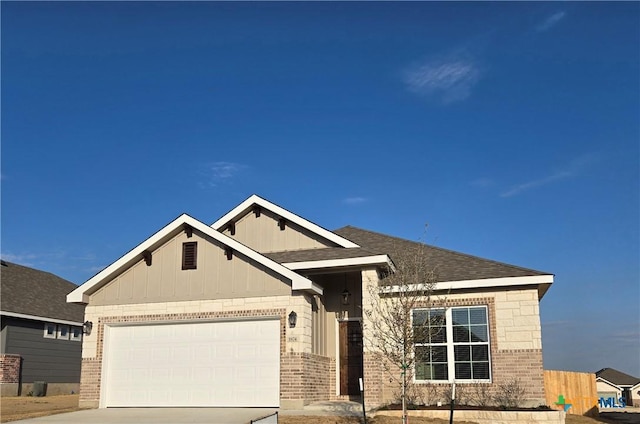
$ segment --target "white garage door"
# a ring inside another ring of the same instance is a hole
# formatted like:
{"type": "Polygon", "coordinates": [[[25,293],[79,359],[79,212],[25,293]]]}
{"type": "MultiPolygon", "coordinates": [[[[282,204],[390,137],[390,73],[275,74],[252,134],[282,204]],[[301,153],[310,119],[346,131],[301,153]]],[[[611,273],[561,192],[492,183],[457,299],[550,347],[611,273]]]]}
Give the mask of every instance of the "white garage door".
{"type": "Polygon", "coordinates": [[[280,341],[279,320],[241,321],[167,324],[109,327],[105,335],[102,406],[111,407],[275,407],[279,406],[279,371],[280,341]]]}

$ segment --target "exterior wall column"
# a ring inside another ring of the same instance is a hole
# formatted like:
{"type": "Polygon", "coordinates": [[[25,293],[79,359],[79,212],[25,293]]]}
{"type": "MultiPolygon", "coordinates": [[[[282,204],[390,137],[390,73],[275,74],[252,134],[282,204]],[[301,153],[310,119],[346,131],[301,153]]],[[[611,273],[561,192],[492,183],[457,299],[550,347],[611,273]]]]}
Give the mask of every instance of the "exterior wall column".
{"type": "Polygon", "coordinates": [[[377,301],[371,298],[376,295],[377,289],[379,282],[379,275],[375,268],[369,269],[365,269],[361,272],[362,278],[362,304],[363,312],[362,316],[363,324],[363,364],[364,386],[365,408],[371,409],[381,405],[383,402],[383,389],[384,378],[379,356],[376,355],[371,342],[371,319],[366,311],[370,310],[370,306],[377,301]]]}
{"type": "Polygon", "coordinates": [[[21,363],[21,356],[18,354],[0,354],[0,384],[1,390],[0,392],[2,396],[18,396],[19,394],[21,363]]]}

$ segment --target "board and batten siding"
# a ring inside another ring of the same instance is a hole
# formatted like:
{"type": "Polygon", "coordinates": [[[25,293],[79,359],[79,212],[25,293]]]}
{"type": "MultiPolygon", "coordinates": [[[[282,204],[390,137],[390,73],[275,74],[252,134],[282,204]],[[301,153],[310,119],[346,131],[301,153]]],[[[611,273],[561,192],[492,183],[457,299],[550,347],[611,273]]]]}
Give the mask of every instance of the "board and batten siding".
{"type": "Polygon", "coordinates": [[[291,291],[290,282],[264,266],[234,251],[231,261],[226,258],[224,245],[195,231],[190,239],[185,233],[180,233],[152,252],[151,265],[147,265],[143,259],[115,278],[90,296],[90,305],[108,305],[222,299],[285,295],[289,295],[291,291]],[[197,242],[197,269],[182,270],[182,245],[186,242],[197,242]]]}
{"type": "Polygon", "coordinates": [[[235,222],[235,233],[233,236],[229,227],[222,229],[223,234],[235,239],[256,251],[261,253],[332,247],[337,247],[337,245],[329,241],[324,239],[292,222],[286,221],[284,230],[280,230],[279,223],[280,217],[267,210],[261,210],[259,218],[251,211],[235,222]]]}
{"type": "Polygon", "coordinates": [[[78,383],[80,379],[82,342],[73,340],[53,339],[44,337],[44,322],[3,317],[3,322],[6,318],[4,330],[6,339],[3,351],[10,354],[19,354],[22,358],[22,366],[21,379],[22,383],[32,383],[36,381],[45,381],[49,383],[78,383]]]}

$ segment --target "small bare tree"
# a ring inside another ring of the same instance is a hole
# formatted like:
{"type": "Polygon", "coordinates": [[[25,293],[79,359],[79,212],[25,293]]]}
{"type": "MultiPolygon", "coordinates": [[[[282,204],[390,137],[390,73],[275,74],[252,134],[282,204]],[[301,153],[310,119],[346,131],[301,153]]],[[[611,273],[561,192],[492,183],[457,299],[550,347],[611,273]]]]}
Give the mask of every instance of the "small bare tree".
{"type": "MultiPolygon", "coordinates": [[[[403,413],[402,422],[407,424],[407,397],[413,382],[412,373],[416,365],[421,366],[422,361],[429,355],[429,348],[416,345],[429,343],[436,333],[442,331],[443,313],[434,313],[430,310],[438,304],[432,295],[436,281],[435,271],[427,257],[427,247],[421,243],[402,243],[390,255],[395,267],[381,277],[379,284],[368,284],[369,300],[363,307],[367,319],[366,323],[365,342],[370,350],[377,356],[384,370],[393,382],[397,383],[400,389],[403,413]]],[[[433,370],[424,370],[427,374],[433,370]]]]}

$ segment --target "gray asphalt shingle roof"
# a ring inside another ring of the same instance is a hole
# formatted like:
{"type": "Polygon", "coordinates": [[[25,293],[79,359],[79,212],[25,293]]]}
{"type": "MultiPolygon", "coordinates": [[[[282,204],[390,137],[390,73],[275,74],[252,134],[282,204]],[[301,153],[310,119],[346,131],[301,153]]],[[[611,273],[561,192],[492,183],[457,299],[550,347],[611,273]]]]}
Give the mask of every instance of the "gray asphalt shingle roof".
{"type": "Polygon", "coordinates": [[[80,322],[84,321],[84,305],[66,303],[66,295],[78,286],[51,273],[8,262],[3,260],[0,267],[0,310],[10,312],[69,321],[80,322]]]}
{"type": "MultiPolygon", "coordinates": [[[[437,280],[441,282],[494,278],[515,277],[543,275],[551,275],[548,273],[534,270],[486,259],[424,244],[425,256],[433,264],[437,280]]],[[[394,255],[411,254],[421,247],[420,243],[350,226],[346,226],[333,232],[359,245],[363,248],[375,254],[388,254],[392,260],[394,255]]]]}
{"type": "Polygon", "coordinates": [[[316,261],[338,259],[357,258],[371,256],[377,254],[362,248],[348,248],[336,247],[334,248],[319,248],[289,251],[284,251],[264,253],[265,256],[279,263],[297,262],[316,261]]]}

